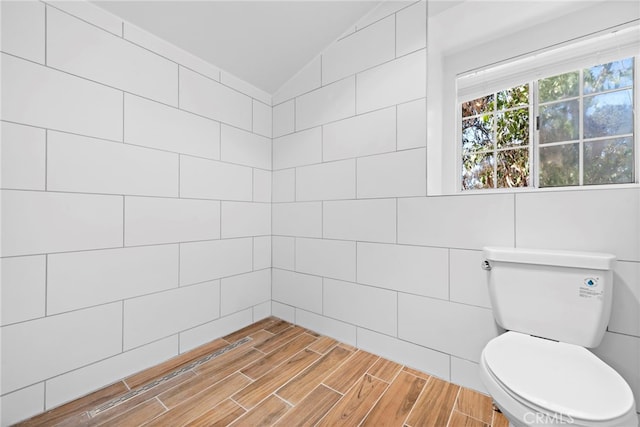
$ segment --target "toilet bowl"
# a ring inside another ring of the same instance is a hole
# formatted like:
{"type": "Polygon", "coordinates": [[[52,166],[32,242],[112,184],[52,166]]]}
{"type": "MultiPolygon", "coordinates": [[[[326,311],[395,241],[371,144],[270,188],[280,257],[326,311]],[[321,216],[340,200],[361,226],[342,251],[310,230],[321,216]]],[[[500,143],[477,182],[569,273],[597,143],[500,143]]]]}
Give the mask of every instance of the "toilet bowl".
{"type": "Polygon", "coordinates": [[[531,426],[638,427],[638,419],[633,392],[621,375],[587,349],[599,347],[610,318],[613,288],[615,257],[610,254],[569,251],[488,247],[483,250],[485,258],[481,266],[487,273],[490,300],[496,322],[507,331],[487,343],[481,355],[480,376],[488,392],[511,424],[518,427],[531,426]]]}
{"type": "Polygon", "coordinates": [[[515,332],[507,332],[488,343],[483,351],[480,366],[480,376],[493,400],[514,427],[537,426],[632,427],[638,424],[633,395],[629,386],[618,373],[583,347],[549,340],[515,332]]]}

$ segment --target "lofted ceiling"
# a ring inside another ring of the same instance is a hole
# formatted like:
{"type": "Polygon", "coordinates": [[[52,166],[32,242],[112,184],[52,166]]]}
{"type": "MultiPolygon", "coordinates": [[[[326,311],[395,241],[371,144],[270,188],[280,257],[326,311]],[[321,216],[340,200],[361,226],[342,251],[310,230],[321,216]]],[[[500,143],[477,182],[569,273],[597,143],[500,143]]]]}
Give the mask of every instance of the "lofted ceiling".
{"type": "Polygon", "coordinates": [[[275,93],[286,81],[365,15],[382,2],[378,0],[352,0],[228,1],[212,0],[208,1],[148,0],[123,0],[117,1],[93,1],[96,5],[181,48],[271,94],[275,93]]]}

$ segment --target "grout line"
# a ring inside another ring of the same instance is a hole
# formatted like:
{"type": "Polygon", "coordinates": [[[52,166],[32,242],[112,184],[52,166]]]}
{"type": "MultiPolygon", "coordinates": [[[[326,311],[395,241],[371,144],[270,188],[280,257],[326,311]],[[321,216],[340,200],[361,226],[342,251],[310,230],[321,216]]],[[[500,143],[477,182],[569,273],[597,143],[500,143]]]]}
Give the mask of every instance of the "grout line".
{"type": "Polygon", "coordinates": [[[457,402],[462,388],[463,387],[459,386],[458,391],[456,397],[454,401],[454,405],[452,406],[451,411],[448,418],[446,426],[449,427],[457,427],[455,426],[450,426],[450,423],[453,416],[453,412],[455,411],[455,407],[457,406],[457,402]]]}

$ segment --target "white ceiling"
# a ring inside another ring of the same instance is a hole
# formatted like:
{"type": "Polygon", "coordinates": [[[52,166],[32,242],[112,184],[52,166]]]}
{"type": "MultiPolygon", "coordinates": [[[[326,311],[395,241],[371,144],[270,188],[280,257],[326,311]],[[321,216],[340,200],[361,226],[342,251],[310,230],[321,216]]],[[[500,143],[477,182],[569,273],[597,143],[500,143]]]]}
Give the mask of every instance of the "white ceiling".
{"type": "Polygon", "coordinates": [[[285,82],[382,1],[327,0],[251,1],[194,1],[164,0],[126,1],[93,1],[98,6],[156,35],[222,69],[271,94],[275,93],[285,82]]]}

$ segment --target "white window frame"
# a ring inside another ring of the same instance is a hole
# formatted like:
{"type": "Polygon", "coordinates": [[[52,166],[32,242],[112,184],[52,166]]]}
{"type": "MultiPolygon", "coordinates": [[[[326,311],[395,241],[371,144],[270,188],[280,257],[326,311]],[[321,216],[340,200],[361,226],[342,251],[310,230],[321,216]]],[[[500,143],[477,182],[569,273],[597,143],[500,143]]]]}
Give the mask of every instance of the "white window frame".
{"type": "Polygon", "coordinates": [[[520,192],[549,190],[609,188],[634,186],[640,184],[640,128],[638,114],[639,108],[639,92],[640,60],[638,40],[640,29],[636,24],[606,31],[602,34],[567,43],[529,55],[458,75],[456,79],[456,96],[455,167],[455,191],[459,193],[520,192]],[[633,183],[613,184],[583,185],[583,154],[584,140],[583,135],[582,78],[580,82],[580,114],[579,165],[580,171],[579,185],[547,187],[539,188],[539,132],[535,125],[538,114],[537,84],[540,79],[578,70],[628,57],[634,57],[633,109],[634,113],[634,179],[633,183]],[[464,102],[517,86],[526,83],[530,83],[529,122],[530,131],[529,152],[530,185],[526,187],[474,189],[462,189],[462,114],[460,106],[464,102]]]}

